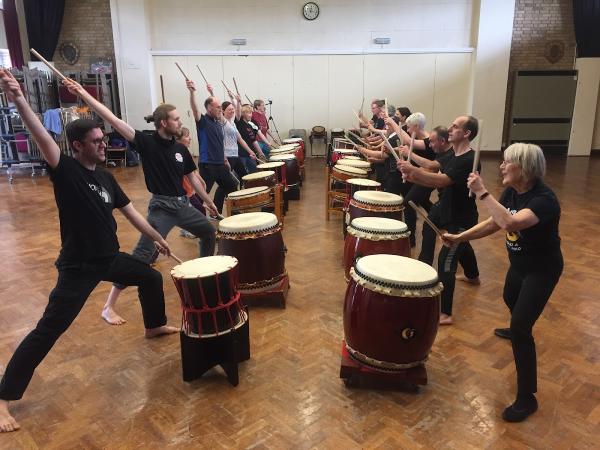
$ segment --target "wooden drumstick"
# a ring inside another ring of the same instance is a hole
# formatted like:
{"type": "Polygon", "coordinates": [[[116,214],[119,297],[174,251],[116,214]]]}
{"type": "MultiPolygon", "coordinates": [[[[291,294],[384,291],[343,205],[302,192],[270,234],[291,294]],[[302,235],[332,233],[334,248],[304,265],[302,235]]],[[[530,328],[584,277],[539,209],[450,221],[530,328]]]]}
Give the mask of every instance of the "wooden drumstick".
{"type": "Polygon", "coordinates": [[[387,117],[388,117],[388,106],[387,97],[385,97],[384,102],[384,108],[385,108],[384,112],[384,116],[387,117]]]}
{"type": "Polygon", "coordinates": [[[381,135],[383,139],[385,144],[388,148],[390,152],[396,161],[396,162],[400,162],[400,159],[391,145],[388,140],[383,131],[384,130],[378,130],[378,131],[381,135]]]}
{"type": "Polygon", "coordinates": [[[222,79],[221,81],[223,85],[226,90],[227,94],[232,96],[233,98],[233,93],[227,86],[222,79]]]}
{"type": "Polygon", "coordinates": [[[161,90],[162,102],[164,105],[165,101],[164,84],[163,79],[163,75],[161,74],[159,78],[160,78],[160,84],[161,90]]]}
{"type": "MultiPolygon", "coordinates": [[[[172,253],[171,253],[168,255],[180,264],[184,262],[183,261],[175,255],[172,253]]],[[[158,242],[154,241],[154,243],[157,248],[160,252],[160,249],[164,249],[163,248],[158,242]]]]}
{"type": "Polygon", "coordinates": [[[368,147],[369,147],[369,144],[363,140],[359,136],[352,132],[353,131],[348,130],[347,133],[351,135],[357,139],[363,146],[368,147]]]}
{"type": "Polygon", "coordinates": [[[245,98],[248,100],[249,104],[249,105],[253,107],[253,103],[247,95],[245,93],[245,98]]]}
{"type": "Polygon", "coordinates": [[[440,238],[444,235],[443,234],[439,228],[429,219],[426,212],[418,207],[417,206],[412,200],[409,200],[409,204],[424,220],[433,230],[440,238]]]}
{"type": "Polygon", "coordinates": [[[198,65],[196,65],[197,68],[206,84],[208,85],[209,83],[204,75],[202,71],[198,65]]]}
{"type": "MultiPolygon", "coordinates": [[[[473,165],[472,172],[475,173],[478,167],[480,159],[480,155],[481,147],[483,132],[483,120],[479,120],[479,133],[477,145],[475,151],[474,160],[473,165]]],[[[470,189],[469,191],[469,196],[474,198],[475,194],[470,189]]]]}
{"type": "Polygon", "coordinates": [[[365,97],[362,98],[361,106],[359,111],[360,111],[362,115],[363,113],[365,99],[365,97]]]}
{"type": "Polygon", "coordinates": [[[237,83],[235,77],[233,77],[233,80],[234,86],[236,90],[237,95],[241,97],[237,83]]]}
{"type": "MultiPolygon", "coordinates": [[[[408,161],[410,162],[412,155],[413,148],[415,136],[415,132],[414,131],[411,135],[411,137],[408,155],[407,160],[408,161]]],[[[406,180],[404,176],[402,177],[403,183],[406,183],[406,180]]]]}
{"type": "Polygon", "coordinates": [[[189,79],[180,66],[176,61],[175,64],[181,73],[184,77],[186,81],[189,81],[189,79]]]}
{"type": "Polygon", "coordinates": [[[65,76],[57,69],[46,60],[43,56],[38,53],[35,49],[31,48],[30,52],[46,65],[56,76],[63,80],[69,79],[65,76]]]}

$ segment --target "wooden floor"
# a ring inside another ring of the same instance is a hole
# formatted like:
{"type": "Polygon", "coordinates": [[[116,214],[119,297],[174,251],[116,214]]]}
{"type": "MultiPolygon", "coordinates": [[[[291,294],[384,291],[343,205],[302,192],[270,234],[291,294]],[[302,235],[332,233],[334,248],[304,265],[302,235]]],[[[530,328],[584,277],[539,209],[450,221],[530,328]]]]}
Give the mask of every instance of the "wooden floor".
{"type": "MultiPolygon", "coordinates": [[[[551,159],[548,182],[556,191],[563,205],[561,228],[566,271],[534,331],[538,350],[540,411],[523,424],[505,424],[500,418],[501,411],[515,396],[515,370],[509,342],[494,337],[493,328],[507,325],[509,315],[500,297],[507,261],[501,234],[475,243],[483,284],[478,287],[458,285],[455,296],[455,326],[440,329],[428,364],[429,384],[416,393],[388,390],[347,389],[339,378],[343,299],[345,288],[341,265],[342,245],[340,217],[325,223],[323,160],[309,160],[301,201],[292,203],[286,222],[287,266],[292,282],[287,309],[259,308],[251,310],[251,359],[241,365],[239,386],[233,389],[218,370],[193,383],[182,382],[178,335],[145,341],[139,305],[133,289],[121,298],[119,308],[130,322],[118,328],[105,325],[99,314],[110,285],[103,283],[94,291],[82,313],[38,369],[23,400],[14,404],[13,411],[23,430],[0,436],[1,449],[38,448],[62,449],[75,448],[253,448],[276,449],[299,448],[466,449],[495,448],[598,448],[600,444],[600,279],[598,268],[600,241],[600,158],[551,159]]],[[[59,248],[58,218],[48,177],[31,178],[24,170],[10,186],[3,172],[0,178],[0,373],[16,347],[42,313],[57,275],[53,263],[59,248]]],[[[148,197],[140,167],[112,170],[139,210],[145,212],[148,197]]],[[[157,266],[164,276],[170,323],[177,325],[180,320],[179,300],[168,275],[172,262],[162,258],[157,266]]],[[[168,239],[176,254],[188,260],[197,256],[197,244],[173,231],[168,239]]],[[[121,247],[129,252],[139,235],[117,212],[121,247]]],[[[498,194],[497,159],[484,159],[484,171],[491,192],[498,194]]]]}

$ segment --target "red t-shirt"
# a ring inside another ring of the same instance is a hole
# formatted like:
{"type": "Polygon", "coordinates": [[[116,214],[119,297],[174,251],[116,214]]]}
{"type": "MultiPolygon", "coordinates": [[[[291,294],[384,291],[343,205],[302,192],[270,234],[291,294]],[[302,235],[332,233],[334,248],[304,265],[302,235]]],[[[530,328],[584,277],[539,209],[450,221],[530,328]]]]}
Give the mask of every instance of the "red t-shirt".
{"type": "Polygon", "coordinates": [[[263,114],[257,111],[253,111],[252,116],[252,122],[259,126],[260,131],[262,132],[265,137],[267,136],[267,132],[269,128],[267,119],[265,114],[263,114]]]}

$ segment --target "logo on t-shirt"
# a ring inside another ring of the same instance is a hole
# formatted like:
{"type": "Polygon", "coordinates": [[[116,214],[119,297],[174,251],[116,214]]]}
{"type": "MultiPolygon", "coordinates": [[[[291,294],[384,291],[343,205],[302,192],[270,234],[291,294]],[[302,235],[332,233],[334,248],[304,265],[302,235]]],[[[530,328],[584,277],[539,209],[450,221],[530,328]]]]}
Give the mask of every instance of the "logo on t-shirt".
{"type": "Polygon", "coordinates": [[[111,203],[111,198],[109,193],[102,186],[89,183],[90,184],[88,184],[91,190],[97,193],[104,202],[108,204],[111,203]]]}
{"type": "MultiPolygon", "coordinates": [[[[508,249],[514,252],[519,252],[523,249],[519,241],[521,235],[517,230],[516,232],[506,232],[506,245],[508,249]]],[[[510,215],[515,215],[517,212],[517,210],[511,210],[510,208],[506,208],[510,215]]]]}
{"type": "Polygon", "coordinates": [[[179,163],[183,162],[183,158],[181,154],[179,153],[175,153],[175,157],[176,161],[181,162],[179,163]]]}

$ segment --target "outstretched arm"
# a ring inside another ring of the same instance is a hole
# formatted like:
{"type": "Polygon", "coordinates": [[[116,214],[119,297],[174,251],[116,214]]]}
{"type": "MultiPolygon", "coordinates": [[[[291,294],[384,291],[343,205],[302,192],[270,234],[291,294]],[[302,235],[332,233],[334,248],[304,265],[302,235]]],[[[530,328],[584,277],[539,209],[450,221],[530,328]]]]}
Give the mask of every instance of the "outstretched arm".
{"type": "Polygon", "coordinates": [[[201,197],[205,205],[209,210],[212,215],[218,215],[218,211],[212,200],[206,191],[205,187],[199,174],[195,171],[185,175],[197,194],[201,197]]]}
{"type": "Polygon", "coordinates": [[[128,141],[133,142],[135,135],[135,130],[125,122],[114,115],[112,111],[93,97],[78,83],[71,79],[63,80],[63,83],[68,89],[70,93],[78,96],[106,122],[112,126],[118,132],[128,141]]]}
{"type": "Polygon", "coordinates": [[[60,159],[60,149],[52,137],[44,127],[33,111],[23,95],[18,82],[8,70],[0,69],[0,86],[6,94],[8,100],[14,103],[21,116],[23,122],[32,135],[36,143],[40,149],[46,161],[51,168],[55,168],[58,164],[60,159]]]}
{"type": "Polygon", "coordinates": [[[196,90],[194,82],[191,80],[187,80],[186,82],[186,86],[189,91],[190,95],[190,104],[193,115],[196,122],[201,119],[201,114],[197,104],[196,97],[196,90]]]}
{"type": "Polygon", "coordinates": [[[120,211],[135,228],[155,242],[157,242],[160,246],[159,250],[168,256],[170,255],[170,249],[168,244],[163,238],[134,207],[131,202],[119,209],[120,211]]]}

